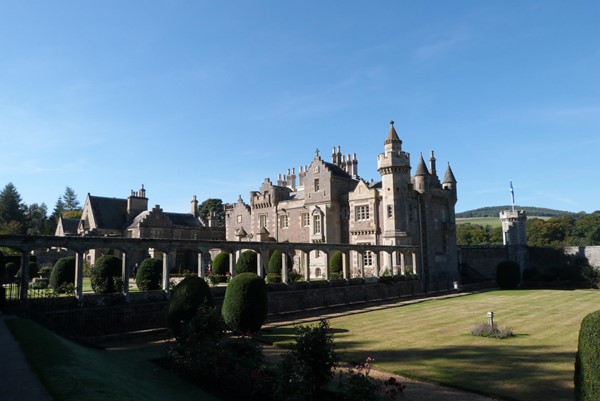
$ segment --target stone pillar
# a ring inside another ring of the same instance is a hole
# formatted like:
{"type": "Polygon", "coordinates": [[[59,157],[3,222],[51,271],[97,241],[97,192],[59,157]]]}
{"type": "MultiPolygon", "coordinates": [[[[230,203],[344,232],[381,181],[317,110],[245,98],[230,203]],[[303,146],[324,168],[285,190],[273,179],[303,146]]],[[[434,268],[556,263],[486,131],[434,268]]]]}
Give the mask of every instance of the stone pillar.
{"type": "Polygon", "coordinates": [[[26,302],[28,297],[29,276],[29,272],[30,250],[28,249],[24,249],[21,258],[21,275],[19,291],[19,300],[22,302],[26,302]]]}
{"type": "Polygon", "coordinates": [[[122,256],[122,282],[123,286],[122,291],[123,294],[126,298],[126,300],[129,300],[129,279],[131,274],[132,268],[133,257],[127,255],[132,255],[134,254],[133,250],[128,250],[127,252],[123,251],[122,256]]]}
{"type": "Polygon", "coordinates": [[[229,270],[231,278],[233,278],[235,274],[235,267],[237,259],[237,252],[239,251],[229,252],[230,257],[229,258],[229,270]]]}
{"type": "Polygon", "coordinates": [[[80,251],[76,253],[75,276],[75,295],[81,305],[83,300],[82,296],[84,261],[84,251],[80,251]]]}
{"type": "MultiPolygon", "coordinates": [[[[414,251],[412,254],[412,266],[413,274],[417,274],[418,276],[417,261],[417,255],[414,251]]],[[[425,279],[423,278],[421,277],[421,279],[425,279]]]]}
{"type": "Polygon", "coordinates": [[[360,276],[360,277],[364,279],[365,275],[364,266],[364,252],[358,251],[356,251],[357,257],[357,265],[360,276]]]}
{"type": "Polygon", "coordinates": [[[379,259],[380,255],[379,252],[372,252],[373,259],[373,276],[379,278],[379,259]]]}
{"type": "Polygon", "coordinates": [[[329,258],[329,253],[324,251],[322,251],[323,253],[325,273],[325,279],[328,281],[330,281],[331,277],[330,277],[329,258]]]}
{"type": "Polygon", "coordinates": [[[281,264],[282,268],[281,272],[282,282],[287,284],[288,282],[288,257],[286,252],[282,252],[281,256],[282,258],[282,262],[281,264]]]}
{"type": "Polygon", "coordinates": [[[202,249],[197,252],[198,268],[198,277],[202,278],[204,279],[206,275],[205,272],[205,254],[206,250],[202,249]]]}
{"type": "Polygon", "coordinates": [[[401,274],[404,275],[406,274],[405,255],[402,251],[400,254],[400,264],[401,274]]]}
{"type": "Polygon", "coordinates": [[[350,278],[349,271],[349,266],[348,259],[349,259],[348,255],[348,251],[342,251],[342,268],[343,278],[347,280],[350,278]]]}
{"type": "Polygon", "coordinates": [[[162,288],[167,294],[169,293],[170,277],[170,254],[166,252],[164,253],[163,254],[163,266],[162,279],[163,277],[162,284],[162,288]]]}
{"type": "Polygon", "coordinates": [[[305,271],[305,281],[310,282],[310,251],[304,251],[304,254],[306,258],[305,271]]]}
{"type": "Polygon", "coordinates": [[[392,252],[387,252],[388,256],[389,270],[391,275],[393,276],[395,275],[394,268],[394,253],[392,252]]]}

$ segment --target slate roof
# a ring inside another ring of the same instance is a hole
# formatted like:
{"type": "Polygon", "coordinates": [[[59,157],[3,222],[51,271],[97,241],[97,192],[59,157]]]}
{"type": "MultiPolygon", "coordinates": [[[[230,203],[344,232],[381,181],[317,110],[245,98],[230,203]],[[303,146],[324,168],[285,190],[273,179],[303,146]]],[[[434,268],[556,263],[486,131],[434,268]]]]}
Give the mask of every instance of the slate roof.
{"type": "Polygon", "coordinates": [[[443,181],[443,183],[451,183],[456,184],[457,182],[451,168],[449,162],[448,164],[443,181]]]}
{"type": "Polygon", "coordinates": [[[390,128],[388,132],[388,135],[385,142],[387,145],[387,143],[396,142],[400,142],[401,144],[401,141],[398,136],[394,127],[394,122],[393,119],[390,123],[390,128]]]}
{"type": "Polygon", "coordinates": [[[97,228],[104,229],[117,229],[119,230],[123,228],[127,222],[127,199],[112,198],[93,196],[90,195],[89,198],[91,207],[97,228]]]}
{"type": "Polygon", "coordinates": [[[332,163],[327,162],[323,162],[328,170],[331,171],[332,175],[343,178],[348,179],[352,179],[352,177],[345,171],[340,167],[332,163]]]}
{"type": "Polygon", "coordinates": [[[426,165],[422,154],[421,154],[415,174],[416,175],[430,175],[426,165]]]}
{"type": "Polygon", "coordinates": [[[197,217],[190,213],[175,213],[165,212],[165,214],[173,224],[177,226],[196,227],[203,227],[197,217]]]}
{"type": "Polygon", "coordinates": [[[77,234],[78,224],[79,226],[80,219],[76,218],[65,218],[61,217],[60,219],[62,223],[62,225],[63,231],[65,235],[73,235],[77,234]]]}

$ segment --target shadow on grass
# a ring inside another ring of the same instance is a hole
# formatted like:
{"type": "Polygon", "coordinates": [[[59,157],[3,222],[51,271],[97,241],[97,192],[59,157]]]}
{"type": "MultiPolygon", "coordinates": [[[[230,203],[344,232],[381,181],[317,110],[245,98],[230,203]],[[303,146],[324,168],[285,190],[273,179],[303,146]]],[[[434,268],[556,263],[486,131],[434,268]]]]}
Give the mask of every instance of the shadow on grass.
{"type": "Polygon", "coordinates": [[[427,349],[402,349],[402,339],[398,340],[398,349],[372,350],[372,344],[365,350],[366,343],[345,341],[336,339],[336,347],[342,360],[350,362],[364,361],[368,355],[375,359],[374,368],[409,377],[438,383],[487,395],[494,395],[513,400],[530,401],[545,400],[545,401],[573,399],[573,374],[565,375],[564,364],[573,366],[575,358],[574,353],[553,351],[551,347],[509,346],[498,346],[498,340],[504,344],[505,340],[490,339],[490,343],[483,345],[442,347],[427,349]]]}
{"type": "MultiPolygon", "coordinates": [[[[275,344],[283,346],[287,343],[290,343],[294,341],[294,337],[296,333],[296,329],[295,326],[287,326],[283,327],[275,327],[266,329],[262,329],[257,337],[258,341],[269,344],[275,344]]],[[[349,330],[338,328],[331,328],[330,332],[334,334],[346,333],[349,330]]]]}

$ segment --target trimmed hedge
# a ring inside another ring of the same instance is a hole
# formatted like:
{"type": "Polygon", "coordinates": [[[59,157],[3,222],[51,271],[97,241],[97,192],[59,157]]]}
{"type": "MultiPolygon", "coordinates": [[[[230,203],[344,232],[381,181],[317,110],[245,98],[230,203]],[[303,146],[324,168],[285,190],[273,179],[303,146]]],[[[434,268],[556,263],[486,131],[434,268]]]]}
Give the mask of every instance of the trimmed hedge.
{"type": "Polygon", "coordinates": [[[226,275],[227,272],[229,272],[229,253],[223,251],[216,255],[213,261],[212,270],[212,274],[221,275],[226,275]]]}
{"type": "Polygon", "coordinates": [[[49,280],[49,285],[53,290],[58,290],[65,284],[74,284],[75,276],[75,270],[76,262],[75,257],[71,256],[72,257],[64,257],[59,259],[55,264],[52,269],[49,280]]]}
{"type": "Polygon", "coordinates": [[[147,258],[142,261],[137,271],[135,279],[137,287],[142,291],[160,290],[160,282],[162,274],[163,261],[155,258],[147,258]]]}
{"type": "Polygon", "coordinates": [[[513,289],[517,288],[520,282],[521,276],[520,268],[519,264],[513,261],[508,260],[499,263],[496,268],[496,279],[498,286],[502,289],[513,289]]]}
{"type": "Polygon", "coordinates": [[[16,278],[16,276],[20,269],[16,263],[11,261],[12,262],[7,262],[5,265],[5,273],[6,281],[9,282],[14,282],[16,278]]]}
{"type": "Polygon", "coordinates": [[[343,260],[342,255],[343,255],[341,251],[334,251],[329,260],[329,268],[330,274],[338,274],[341,278],[342,274],[342,264],[343,260]]]}
{"type": "Polygon", "coordinates": [[[177,337],[181,331],[182,326],[188,323],[196,314],[199,307],[205,303],[212,307],[213,301],[210,289],[207,283],[202,278],[195,276],[188,276],[176,285],[172,292],[167,314],[167,326],[177,337]]]}
{"type": "Polygon", "coordinates": [[[106,255],[97,259],[95,264],[91,272],[91,285],[94,292],[98,294],[114,293],[122,290],[122,260],[116,256],[110,255],[106,255]]]}
{"type": "Polygon", "coordinates": [[[268,306],[267,295],[267,288],[264,280],[254,273],[243,273],[232,278],[227,287],[222,308],[222,314],[225,322],[231,330],[243,333],[253,333],[259,330],[266,319],[268,306]]]}
{"type": "Polygon", "coordinates": [[[258,262],[257,253],[251,250],[247,250],[242,252],[236,263],[236,268],[235,273],[236,275],[249,272],[252,273],[256,273],[257,271],[258,262]]]}
{"type": "MultiPolygon", "coordinates": [[[[29,281],[38,276],[38,266],[36,262],[30,260],[29,265],[29,281]]],[[[15,276],[19,279],[21,278],[22,273],[20,268],[19,268],[15,276]]]]}
{"type": "Polygon", "coordinates": [[[600,400],[600,369],[600,348],[598,345],[600,342],[600,311],[596,311],[586,316],[582,322],[579,334],[578,350],[576,356],[574,381],[575,389],[575,401],[595,401],[600,400]]]}

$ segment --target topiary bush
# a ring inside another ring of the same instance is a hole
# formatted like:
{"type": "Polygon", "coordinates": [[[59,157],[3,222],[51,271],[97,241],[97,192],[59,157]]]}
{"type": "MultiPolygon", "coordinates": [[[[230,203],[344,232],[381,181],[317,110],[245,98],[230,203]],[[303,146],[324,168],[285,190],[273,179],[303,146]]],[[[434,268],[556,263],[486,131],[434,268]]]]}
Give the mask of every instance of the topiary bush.
{"type": "Polygon", "coordinates": [[[496,268],[496,279],[498,286],[502,289],[513,289],[517,288],[520,282],[521,276],[520,268],[519,264],[513,261],[508,261],[508,260],[499,263],[496,268]]]}
{"type": "Polygon", "coordinates": [[[167,326],[175,336],[179,335],[183,326],[189,322],[195,315],[199,307],[204,304],[212,306],[213,302],[209,286],[202,278],[195,276],[190,276],[185,278],[175,286],[172,292],[167,314],[167,326]]]}
{"type": "Polygon", "coordinates": [[[229,253],[223,251],[216,255],[213,261],[212,270],[212,274],[225,276],[229,271],[229,253]]]}
{"type": "Polygon", "coordinates": [[[222,314],[225,322],[231,330],[243,333],[253,333],[259,330],[266,319],[267,313],[267,288],[264,280],[254,273],[243,273],[232,278],[228,285],[226,290],[222,307],[222,314]]]}
{"type": "Polygon", "coordinates": [[[50,276],[49,283],[50,287],[56,291],[60,291],[60,289],[66,285],[74,285],[75,275],[75,270],[76,262],[75,257],[64,257],[59,259],[55,264],[52,269],[50,276]]]}
{"type": "Polygon", "coordinates": [[[11,282],[15,281],[16,277],[17,274],[19,270],[18,265],[14,262],[10,261],[12,262],[7,262],[5,265],[5,274],[6,280],[7,282],[11,282]]]}
{"type": "Polygon", "coordinates": [[[574,381],[576,401],[593,401],[600,400],[600,382],[598,379],[600,376],[600,347],[597,346],[600,341],[600,311],[596,311],[586,316],[582,322],[579,334],[578,350],[576,356],[574,381]]]}
{"type": "Polygon", "coordinates": [[[334,252],[333,252],[329,260],[329,265],[330,273],[341,273],[342,269],[343,255],[341,251],[336,251],[334,252]]]}
{"type": "Polygon", "coordinates": [[[143,260],[138,269],[135,278],[137,287],[142,291],[160,290],[160,282],[162,274],[163,261],[155,258],[148,258],[143,260]]]}
{"type": "MultiPolygon", "coordinates": [[[[38,266],[36,262],[30,261],[28,265],[29,265],[29,277],[28,277],[30,281],[34,278],[38,276],[38,266]]],[[[15,276],[17,279],[21,279],[22,275],[21,269],[19,268],[15,276]]]]}
{"type": "Polygon", "coordinates": [[[251,250],[247,250],[242,252],[236,263],[236,268],[235,273],[236,275],[249,272],[252,273],[257,273],[257,268],[258,262],[257,253],[251,250]]]}
{"type": "Polygon", "coordinates": [[[92,269],[91,276],[91,285],[94,292],[98,294],[102,294],[118,292],[122,290],[122,260],[116,256],[110,255],[106,255],[97,259],[95,264],[92,269]]]}
{"type": "Polygon", "coordinates": [[[274,250],[271,254],[269,259],[268,266],[268,274],[275,274],[281,276],[282,266],[282,252],[279,250],[274,250]]]}

